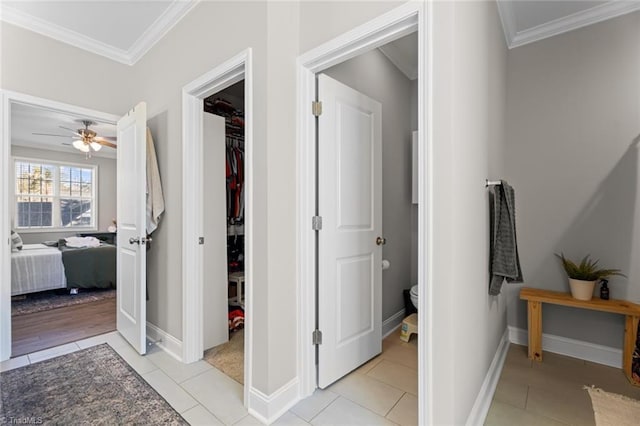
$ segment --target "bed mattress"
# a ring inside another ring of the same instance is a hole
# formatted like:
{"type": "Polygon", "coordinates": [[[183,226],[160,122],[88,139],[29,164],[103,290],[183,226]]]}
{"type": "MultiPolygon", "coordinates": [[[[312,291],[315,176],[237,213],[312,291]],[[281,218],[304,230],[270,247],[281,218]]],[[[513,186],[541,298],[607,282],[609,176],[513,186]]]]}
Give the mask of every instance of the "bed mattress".
{"type": "Polygon", "coordinates": [[[66,288],[66,278],[62,258],[62,253],[56,248],[48,247],[42,244],[28,244],[23,246],[22,250],[18,252],[12,252],[12,262],[11,266],[12,276],[12,296],[47,290],[62,288],[66,288]]]}

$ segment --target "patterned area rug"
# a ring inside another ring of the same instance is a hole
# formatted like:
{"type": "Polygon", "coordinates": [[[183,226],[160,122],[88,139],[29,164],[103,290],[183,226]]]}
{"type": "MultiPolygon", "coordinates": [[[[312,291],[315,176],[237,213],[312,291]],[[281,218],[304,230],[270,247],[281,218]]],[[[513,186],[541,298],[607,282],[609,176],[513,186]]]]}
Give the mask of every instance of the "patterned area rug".
{"type": "Polygon", "coordinates": [[[585,386],[591,398],[597,426],[638,426],[640,417],[640,401],[621,395],[604,391],[598,388],[585,386]]]}
{"type": "Polygon", "coordinates": [[[100,425],[149,424],[165,424],[184,425],[189,424],[153,389],[108,345],[104,344],[98,346],[16,369],[0,373],[0,424],[52,424],[69,425],[92,424],[100,425]]]}
{"type": "Polygon", "coordinates": [[[244,328],[230,334],[230,339],[228,342],[205,351],[204,356],[204,360],[241,384],[244,384],[244,328]]]}
{"type": "Polygon", "coordinates": [[[12,309],[12,317],[64,307],[79,304],[114,298],[116,297],[116,290],[112,289],[80,290],[79,294],[70,295],[68,290],[54,290],[28,294],[24,296],[14,296],[11,303],[12,309]]]}

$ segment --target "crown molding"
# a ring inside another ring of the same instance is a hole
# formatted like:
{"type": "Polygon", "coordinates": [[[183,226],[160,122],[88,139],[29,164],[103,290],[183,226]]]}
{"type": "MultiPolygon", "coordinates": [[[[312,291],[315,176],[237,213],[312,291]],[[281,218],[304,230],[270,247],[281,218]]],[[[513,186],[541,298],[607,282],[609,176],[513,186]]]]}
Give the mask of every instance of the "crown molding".
{"type": "Polygon", "coordinates": [[[499,0],[495,3],[497,3],[499,15],[502,25],[507,45],[510,49],[514,47],[512,45],[512,41],[516,35],[516,27],[515,29],[516,21],[515,14],[513,8],[513,2],[510,0],[499,0]]]}
{"type": "Polygon", "coordinates": [[[640,10],[640,1],[636,0],[631,1],[627,0],[614,0],[607,3],[551,21],[541,25],[520,31],[516,31],[515,26],[515,15],[513,9],[512,1],[497,1],[500,18],[502,22],[507,44],[510,49],[574,30],[583,27],[610,19],[640,10]]]}
{"type": "Polygon", "coordinates": [[[141,58],[161,39],[189,12],[198,4],[201,0],[175,0],[132,45],[128,50],[120,49],[69,29],[20,11],[0,2],[0,20],[26,29],[56,40],[90,52],[127,65],[133,65],[141,58]]]}
{"type": "Polygon", "coordinates": [[[129,49],[127,52],[131,65],[135,64],[141,58],[158,42],[183,18],[202,0],[177,0],[172,3],[140,37],[129,49]]]}

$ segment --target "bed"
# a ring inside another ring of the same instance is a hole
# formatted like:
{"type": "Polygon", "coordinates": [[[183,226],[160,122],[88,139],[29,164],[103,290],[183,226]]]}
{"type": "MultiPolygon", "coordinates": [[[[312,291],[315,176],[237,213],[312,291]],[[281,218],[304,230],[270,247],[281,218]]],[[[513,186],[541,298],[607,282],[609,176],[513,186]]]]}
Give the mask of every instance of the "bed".
{"type": "Polygon", "coordinates": [[[12,296],[67,287],[65,272],[62,261],[62,253],[56,247],[48,247],[43,244],[25,244],[21,250],[17,252],[12,252],[11,261],[12,282],[11,293],[12,296]]]}
{"type": "Polygon", "coordinates": [[[42,244],[34,244],[24,245],[22,251],[12,252],[12,296],[48,290],[63,288],[116,288],[116,247],[112,245],[103,243],[98,247],[84,248],[58,247],[48,247],[42,244]]]}
{"type": "Polygon", "coordinates": [[[65,246],[60,247],[66,278],[68,288],[99,288],[103,289],[116,287],[116,246],[109,244],[103,243],[98,247],[76,248],[72,248],[65,246]]]}

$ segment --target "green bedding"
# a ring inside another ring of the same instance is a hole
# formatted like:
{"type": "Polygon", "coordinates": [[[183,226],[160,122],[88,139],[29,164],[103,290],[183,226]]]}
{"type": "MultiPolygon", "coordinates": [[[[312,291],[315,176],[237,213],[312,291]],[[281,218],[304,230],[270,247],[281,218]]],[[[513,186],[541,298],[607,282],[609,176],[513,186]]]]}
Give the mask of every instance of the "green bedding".
{"type": "Polygon", "coordinates": [[[108,244],[104,244],[99,247],[85,248],[72,248],[64,246],[60,247],[67,281],[67,288],[116,288],[116,247],[108,244]]]}

